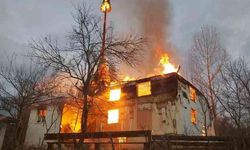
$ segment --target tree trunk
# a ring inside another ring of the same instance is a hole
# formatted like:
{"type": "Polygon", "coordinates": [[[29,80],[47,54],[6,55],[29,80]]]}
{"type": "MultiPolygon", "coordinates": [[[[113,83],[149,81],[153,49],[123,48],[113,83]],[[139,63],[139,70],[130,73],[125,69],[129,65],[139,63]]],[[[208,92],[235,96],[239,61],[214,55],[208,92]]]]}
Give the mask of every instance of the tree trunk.
{"type": "MultiPolygon", "coordinates": [[[[81,119],[81,133],[84,134],[86,133],[88,129],[87,129],[88,113],[88,95],[85,93],[87,93],[86,90],[84,90],[83,95],[83,109],[81,119]]],[[[79,140],[79,143],[77,149],[80,150],[85,149],[84,140],[84,138],[83,138],[79,140]]]]}

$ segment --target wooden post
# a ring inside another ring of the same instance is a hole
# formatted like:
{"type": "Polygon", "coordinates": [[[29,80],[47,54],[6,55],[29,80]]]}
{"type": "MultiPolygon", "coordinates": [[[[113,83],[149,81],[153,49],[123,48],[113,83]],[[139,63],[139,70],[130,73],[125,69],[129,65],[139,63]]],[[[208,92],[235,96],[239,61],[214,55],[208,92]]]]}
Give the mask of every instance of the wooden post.
{"type": "Polygon", "coordinates": [[[112,147],[112,150],[116,150],[115,149],[112,137],[110,139],[112,147]]]}
{"type": "Polygon", "coordinates": [[[95,143],[95,150],[100,150],[100,144],[99,143],[95,143]]]}
{"type": "Polygon", "coordinates": [[[62,142],[60,134],[56,135],[58,136],[58,140],[57,147],[58,150],[61,150],[61,140],[62,142]]]}
{"type": "Polygon", "coordinates": [[[53,144],[51,143],[47,143],[48,147],[47,146],[47,150],[52,150],[53,146],[53,144]]]}
{"type": "Polygon", "coordinates": [[[78,144],[76,139],[75,138],[73,139],[74,149],[77,149],[78,145],[76,144],[78,144]]]}
{"type": "Polygon", "coordinates": [[[152,143],[151,138],[152,138],[151,135],[151,131],[149,132],[145,135],[146,137],[146,143],[144,143],[144,150],[151,150],[151,141],[152,143]]]}

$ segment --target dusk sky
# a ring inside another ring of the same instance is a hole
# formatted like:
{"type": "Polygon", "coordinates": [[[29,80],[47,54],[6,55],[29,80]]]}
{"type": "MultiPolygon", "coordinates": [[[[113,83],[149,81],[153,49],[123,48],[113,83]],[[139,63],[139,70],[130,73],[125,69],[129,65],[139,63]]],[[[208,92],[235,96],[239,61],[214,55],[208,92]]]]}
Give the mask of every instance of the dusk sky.
{"type": "MultiPolygon", "coordinates": [[[[240,56],[244,56],[248,61],[250,54],[250,0],[169,0],[170,7],[169,8],[170,18],[168,28],[169,35],[167,36],[169,41],[174,47],[178,55],[176,56],[183,64],[185,59],[180,59],[186,56],[187,50],[190,48],[192,40],[192,36],[199,31],[202,25],[212,25],[216,27],[220,33],[223,46],[235,57],[240,56]]],[[[75,4],[83,2],[84,0],[0,0],[0,59],[6,58],[5,56],[14,52],[18,54],[24,54],[28,48],[28,43],[35,39],[41,38],[49,34],[50,34],[58,38],[64,37],[71,29],[73,21],[71,14],[73,13],[75,4]]],[[[109,21],[112,21],[117,31],[122,33],[127,32],[137,32],[138,26],[138,19],[126,7],[139,4],[133,4],[133,0],[111,0],[113,8],[108,17],[109,21]],[[125,5],[123,4],[127,2],[131,4],[125,7],[125,5]]],[[[85,0],[86,2],[90,4],[97,15],[101,16],[102,14],[99,9],[102,0],[85,0]]]]}

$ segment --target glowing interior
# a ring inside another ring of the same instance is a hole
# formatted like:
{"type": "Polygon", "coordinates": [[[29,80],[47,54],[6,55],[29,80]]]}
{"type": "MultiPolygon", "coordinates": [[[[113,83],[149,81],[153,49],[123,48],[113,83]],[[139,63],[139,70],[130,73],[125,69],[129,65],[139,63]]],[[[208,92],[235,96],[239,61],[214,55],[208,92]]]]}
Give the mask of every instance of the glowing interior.
{"type": "Polygon", "coordinates": [[[61,133],[73,133],[80,132],[81,130],[81,111],[82,113],[81,109],[68,104],[65,104],[63,110],[62,118],[61,123],[61,133]]]}
{"type": "Polygon", "coordinates": [[[121,89],[120,88],[118,89],[114,89],[110,90],[110,94],[109,101],[118,101],[120,99],[121,93],[121,89]]]}
{"type": "Polygon", "coordinates": [[[151,95],[151,82],[149,81],[147,82],[145,82],[137,84],[137,94],[138,96],[142,96],[151,95]]]}
{"type": "Polygon", "coordinates": [[[131,81],[136,79],[134,77],[126,76],[125,76],[123,80],[124,81],[131,81]]]}
{"type": "Polygon", "coordinates": [[[127,139],[126,137],[119,137],[117,138],[119,143],[125,143],[127,139]]]}
{"type": "Polygon", "coordinates": [[[197,114],[195,113],[197,113],[195,109],[191,109],[191,122],[194,124],[196,124],[197,118],[197,114]]]}
{"type": "Polygon", "coordinates": [[[189,90],[190,88],[190,99],[193,101],[197,100],[196,99],[196,90],[190,86],[189,90]]]}
{"type": "Polygon", "coordinates": [[[108,113],[108,124],[118,123],[119,121],[119,109],[112,109],[114,110],[109,110],[108,113]]]}

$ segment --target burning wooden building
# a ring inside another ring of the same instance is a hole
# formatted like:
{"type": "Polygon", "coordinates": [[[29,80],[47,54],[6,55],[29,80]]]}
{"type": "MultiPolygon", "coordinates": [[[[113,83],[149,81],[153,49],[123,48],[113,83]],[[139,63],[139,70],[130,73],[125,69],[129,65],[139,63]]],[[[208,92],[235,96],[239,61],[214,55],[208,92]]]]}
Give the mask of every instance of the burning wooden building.
{"type": "MultiPolygon", "coordinates": [[[[124,131],[147,130],[152,130],[152,134],[159,135],[167,134],[184,135],[214,135],[210,110],[207,101],[201,92],[185,79],[176,72],[154,76],[137,80],[128,81],[121,84],[113,85],[106,96],[102,99],[96,100],[96,107],[92,107],[90,111],[89,118],[88,128],[90,132],[111,131],[124,131]]],[[[80,103],[72,103],[72,100],[64,99],[60,105],[53,103],[34,106],[31,112],[26,137],[26,145],[37,145],[42,142],[45,133],[65,133],[80,132],[80,124],[82,108],[80,103]]]]}
{"type": "Polygon", "coordinates": [[[176,73],[170,73],[132,81],[112,87],[110,91],[110,96],[109,100],[113,103],[106,112],[107,116],[107,120],[102,120],[102,131],[113,131],[148,130],[152,130],[152,134],[168,134],[191,135],[199,135],[212,134],[210,130],[211,130],[212,121],[210,116],[208,103],[203,95],[195,87],[182,77],[176,73]]]}

